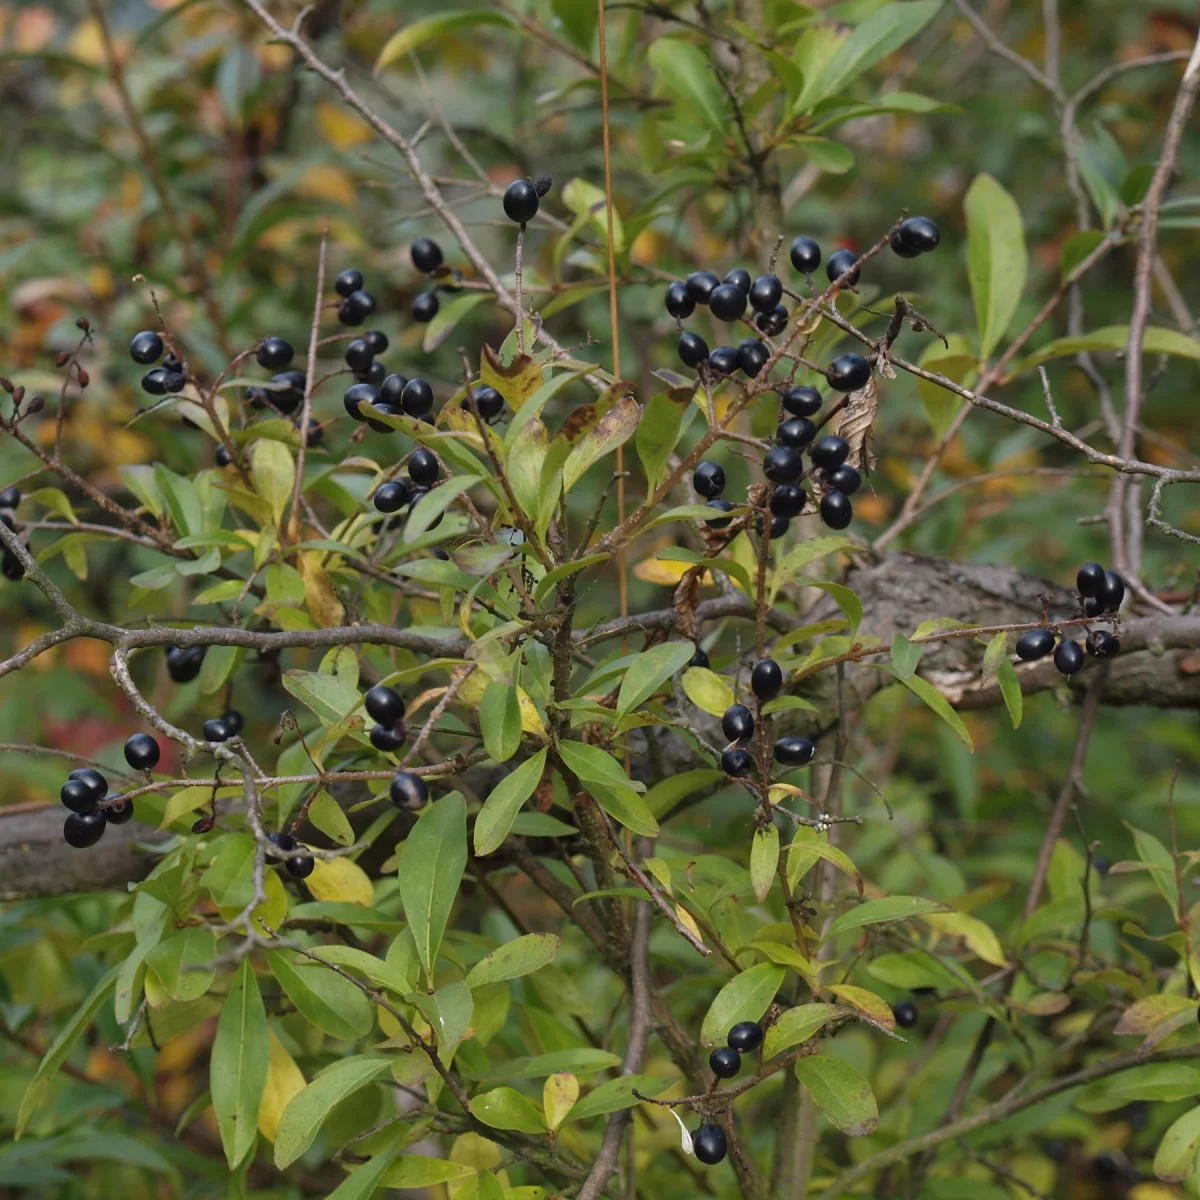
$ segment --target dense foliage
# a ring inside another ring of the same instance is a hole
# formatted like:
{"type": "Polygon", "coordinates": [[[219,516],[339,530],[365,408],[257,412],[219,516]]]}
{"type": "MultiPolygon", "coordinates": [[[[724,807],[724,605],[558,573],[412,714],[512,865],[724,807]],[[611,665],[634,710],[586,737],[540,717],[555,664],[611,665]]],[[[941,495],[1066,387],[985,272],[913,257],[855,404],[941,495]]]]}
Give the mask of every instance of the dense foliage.
{"type": "Polygon", "coordinates": [[[448,1200],[556,1197],[1200,1196],[1200,952],[1194,942],[1200,688],[1195,437],[1197,142],[1187,131],[1200,81],[1193,11],[1111,2],[972,10],[967,0],[663,3],[521,0],[458,10],[403,2],[0,3],[0,540],[3,544],[0,859],[0,1188],[44,1196],[366,1196],[406,1188],[448,1200]]]}

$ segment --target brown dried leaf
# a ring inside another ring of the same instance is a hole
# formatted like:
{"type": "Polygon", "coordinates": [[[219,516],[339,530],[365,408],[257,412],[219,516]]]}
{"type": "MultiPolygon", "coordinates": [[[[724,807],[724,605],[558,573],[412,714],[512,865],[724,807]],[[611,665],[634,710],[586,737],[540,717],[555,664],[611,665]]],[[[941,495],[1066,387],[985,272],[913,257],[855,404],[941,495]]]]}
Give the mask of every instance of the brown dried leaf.
{"type": "Polygon", "coordinates": [[[674,592],[672,605],[676,615],[679,630],[683,638],[697,643],[699,639],[696,611],[700,599],[701,581],[705,573],[704,568],[692,568],[684,574],[674,592]]]}
{"type": "Polygon", "coordinates": [[[859,469],[873,471],[876,461],[872,445],[873,426],[878,417],[879,401],[876,376],[872,376],[864,388],[849,394],[846,404],[838,415],[837,433],[849,443],[850,450],[847,462],[859,469]]]}

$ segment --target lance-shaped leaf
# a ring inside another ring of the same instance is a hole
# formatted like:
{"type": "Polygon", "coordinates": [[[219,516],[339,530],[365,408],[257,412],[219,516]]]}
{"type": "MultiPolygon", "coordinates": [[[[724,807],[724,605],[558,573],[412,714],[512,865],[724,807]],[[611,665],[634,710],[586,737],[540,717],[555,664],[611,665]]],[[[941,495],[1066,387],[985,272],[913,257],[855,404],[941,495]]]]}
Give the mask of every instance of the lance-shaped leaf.
{"type": "Polygon", "coordinates": [[[428,974],[432,974],[433,966],[466,865],[467,857],[465,801],[460,793],[452,792],[426,808],[404,842],[398,865],[399,891],[420,959],[428,974]]]}

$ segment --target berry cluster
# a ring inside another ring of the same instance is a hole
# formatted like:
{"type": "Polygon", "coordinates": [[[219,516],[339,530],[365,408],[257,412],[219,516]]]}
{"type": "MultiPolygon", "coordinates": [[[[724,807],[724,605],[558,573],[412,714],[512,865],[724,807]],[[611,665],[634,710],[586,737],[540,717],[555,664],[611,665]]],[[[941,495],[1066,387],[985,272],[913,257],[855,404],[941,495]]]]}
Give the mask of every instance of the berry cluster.
{"type": "MultiPolygon", "coordinates": [[[[1036,661],[1053,652],[1055,667],[1067,678],[1083,668],[1086,653],[1098,659],[1113,658],[1120,652],[1120,636],[1114,631],[1099,629],[1088,631],[1083,648],[1074,640],[1065,636],[1057,641],[1053,631],[1046,627],[1025,631],[1016,643],[1016,654],[1024,661],[1036,661]]],[[[1115,617],[1124,599],[1125,586],[1120,574],[1095,562],[1087,562],[1077,572],[1076,585],[1081,611],[1085,618],[1115,617]]]]}
{"type": "MultiPolygon", "coordinates": [[[[722,730],[729,743],[721,757],[721,767],[729,777],[739,778],[749,774],[752,764],[752,756],[744,747],[755,735],[755,717],[749,707],[738,702],[726,709],[722,717],[722,730]]],[[[751,688],[761,705],[778,696],[784,682],[782,669],[773,659],[763,658],[756,663],[751,674],[751,688]]],[[[811,762],[816,752],[814,743],[806,737],[788,736],[776,740],[773,749],[773,757],[778,763],[789,768],[804,766],[811,762]]]]}
{"type": "MultiPolygon", "coordinates": [[[[407,504],[410,512],[437,480],[440,470],[438,460],[432,452],[424,448],[417,448],[408,458],[408,476],[388,480],[377,488],[373,497],[374,508],[381,513],[390,515],[399,511],[407,504]]],[[[440,512],[430,526],[435,527],[443,520],[440,512]]]]}
{"type": "MultiPolygon", "coordinates": [[[[737,1075],[741,1065],[741,1055],[755,1052],[763,1043],[764,1031],[758,1022],[745,1021],[735,1024],[730,1030],[727,1037],[727,1045],[713,1050],[709,1058],[709,1065],[717,1079],[728,1079],[737,1075]]],[[[727,1153],[727,1140],[723,1129],[715,1124],[704,1121],[692,1137],[694,1152],[699,1161],[707,1165],[715,1165],[723,1160],[727,1153]]]]}
{"type": "MultiPolygon", "coordinates": [[[[131,820],[134,814],[133,802],[117,796],[109,796],[107,779],[94,768],[81,768],[71,772],[59,793],[61,801],[70,811],[64,823],[64,839],[69,846],[80,850],[95,845],[101,838],[108,824],[121,825],[131,820]]],[[[134,757],[158,762],[159,748],[153,738],[139,734],[132,737],[126,745],[126,758],[134,766],[134,757]],[[130,745],[136,746],[132,757],[130,745]]]]}
{"type": "Polygon", "coordinates": [[[375,312],[376,304],[374,297],[363,289],[364,277],[360,269],[348,268],[338,275],[334,283],[335,290],[342,298],[338,305],[337,314],[340,323],[347,326],[360,326],[375,312]]]}
{"type": "Polygon", "coordinates": [[[167,354],[160,366],[152,366],[163,356],[165,347],[163,339],[157,332],[146,330],[136,334],[130,342],[130,356],[135,363],[152,367],[144,375],[141,381],[142,388],[148,395],[159,396],[181,392],[186,384],[186,372],[183,362],[173,354],[167,354]]]}

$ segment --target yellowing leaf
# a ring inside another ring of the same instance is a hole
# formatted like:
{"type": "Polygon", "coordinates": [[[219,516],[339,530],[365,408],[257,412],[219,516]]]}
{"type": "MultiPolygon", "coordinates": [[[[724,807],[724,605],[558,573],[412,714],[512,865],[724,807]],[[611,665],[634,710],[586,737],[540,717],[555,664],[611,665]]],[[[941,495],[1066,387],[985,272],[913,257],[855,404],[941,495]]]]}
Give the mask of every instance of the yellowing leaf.
{"type": "Polygon", "coordinates": [[[357,202],[353,177],[344,169],[333,165],[313,164],[307,168],[297,185],[296,189],[299,194],[317,199],[330,201],[352,207],[357,202]]]}
{"type": "Polygon", "coordinates": [[[337,149],[344,149],[372,140],[373,134],[367,125],[342,105],[323,101],[316,106],[316,124],[321,133],[328,142],[337,149]]]}
{"type": "Polygon", "coordinates": [[[726,679],[705,667],[692,667],[685,671],[681,678],[683,691],[690,701],[703,711],[714,716],[721,716],[734,702],[734,693],[726,679]]]}
{"type": "Polygon", "coordinates": [[[883,998],[865,988],[849,985],[834,985],[827,989],[847,1006],[855,1010],[871,1022],[891,1031],[895,1029],[895,1019],[890,1006],[883,998]]]}
{"type": "Polygon", "coordinates": [[[299,565],[304,584],[305,607],[318,626],[329,628],[341,625],[344,618],[344,607],[339,599],[327,574],[320,564],[320,553],[309,552],[301,555],[299,565]]]}
{"type": "Polygon", "coordinates": [[[579,1098],[580,1086],[576,1075],[567,1072],[550,1075],[544,1084],[543,1097],[543,1106],[547,1127],[552,1131],[557,1130],[579,1098]]]}
{"type": "Polygon", "coordinates": [[[274,1142],[280,1118],[289,1101],[306,1086],[305,1078],[297,1065],[273,1031],[269,1027],[269,1059],[266,1083],[258,1113],[258,1130],[270,1142],[274,1142]]]}
{"type": "Polygon", "coordinates": [[[1007,962],[995,933],[982,920],[959,913],[926,913],[921,915],[920,919],[937,931],[948,936],[963,938],[970,950],[983,961],[996,966],[1006,966],[1007,962]]]}
{"type": "Polygon", "coordinates": [[[268,504],[273,514],[276,525],[280,523],[284,509],[291,492],[294,479],[294,466],[291,453],[286,446],[279,442],[267,439],[255,441],[251,449],[251,474],[259,497],[268,504]]]}
{"type": "MultiPolygon", "coordinates": [[[[458,689],[456,700],[463,706],[475,710],[480,707],[489,679],[483,671],[476,669],[458,689]]],[[[548,741],[547,731],[531,698],[523,688],[518,687],[518,700],[521,716],[522,731],[535,735],[544,741],[548,741]]]]}
{"type": "Polygon", "coordinates": [[[359,866],[345,856],[326,860],[316,859],[313,871],[306,881],[306,887],[317,901],[340,901],[369,907],[374,901],[373,887],[369,878],[359,866]]]}

